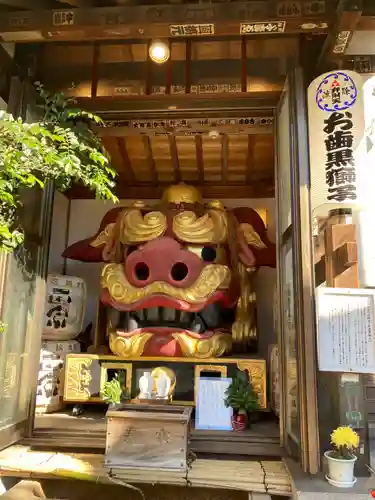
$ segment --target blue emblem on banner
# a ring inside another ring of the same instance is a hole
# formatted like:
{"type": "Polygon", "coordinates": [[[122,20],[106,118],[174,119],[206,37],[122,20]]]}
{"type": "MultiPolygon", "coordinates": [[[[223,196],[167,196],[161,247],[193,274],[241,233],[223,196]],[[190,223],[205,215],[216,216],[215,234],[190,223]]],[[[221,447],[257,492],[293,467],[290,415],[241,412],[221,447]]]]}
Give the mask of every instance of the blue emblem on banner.
{"type": "Polygon", "coordinates": [[[355,104],[358,94],[357,88],[352,78],[344,72],[339,71],[333,72],[325,76],[324,80],[319,85],[316,94],[316,103],[321,110],[328,112],[342,111],[349,108],[355,104]]]}

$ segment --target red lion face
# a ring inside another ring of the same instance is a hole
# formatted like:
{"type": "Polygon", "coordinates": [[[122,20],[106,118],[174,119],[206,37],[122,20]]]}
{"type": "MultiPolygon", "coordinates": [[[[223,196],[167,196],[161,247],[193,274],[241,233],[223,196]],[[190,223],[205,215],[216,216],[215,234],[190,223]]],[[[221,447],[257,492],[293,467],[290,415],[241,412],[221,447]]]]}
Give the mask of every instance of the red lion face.
{"type": "Polygon", "coordinates": [[[238,265],[254,270],[260,266],[275,266],[276,255],[275,246],[268,241],[263,221],[255,211],[249,208],[239,208],[229,212],[219,205],[201,207],[178,204],[155,208],[115,208],[105,215],[96,234],[91,238],[75,243],[65,250],[63,257],[88,262],[105,262],[102,272],[100,301],[109,309],[109,322],[110,347],[114,353],[122,355],[131,350],[129,342],[142,344],[141,354],[149,356],[165,356],[198,355],[197,349],[211,349],[215,341],[215,352],[211,355],[220,355],[229,350],[231,328],[236,316],[236,307],[241,291],[241,281],[238,276],[238,265]]]}

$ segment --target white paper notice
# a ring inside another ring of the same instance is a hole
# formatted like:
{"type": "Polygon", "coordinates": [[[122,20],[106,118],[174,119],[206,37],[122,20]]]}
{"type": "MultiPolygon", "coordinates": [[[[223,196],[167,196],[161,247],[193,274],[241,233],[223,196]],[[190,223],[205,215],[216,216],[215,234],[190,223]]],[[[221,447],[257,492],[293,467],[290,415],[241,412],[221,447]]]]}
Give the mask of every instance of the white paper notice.
{"type": "Polygon", "coordinates": [[[339,372],[370,373],[375,372],[374,314],[374,300],[375,294],[374,290],[326,288],[317,289],[318,297],[318,355],[319,367],[320,371],[339,372]]]}
{"type": "Polygon", "coordinates": [[[196,380],[196,407],[195,428],[203,430],[232,430],[232,408],[226,408],[224,403],[225,391],[232,382],[232,378],[221,378],[199,377],[196,380]]]}

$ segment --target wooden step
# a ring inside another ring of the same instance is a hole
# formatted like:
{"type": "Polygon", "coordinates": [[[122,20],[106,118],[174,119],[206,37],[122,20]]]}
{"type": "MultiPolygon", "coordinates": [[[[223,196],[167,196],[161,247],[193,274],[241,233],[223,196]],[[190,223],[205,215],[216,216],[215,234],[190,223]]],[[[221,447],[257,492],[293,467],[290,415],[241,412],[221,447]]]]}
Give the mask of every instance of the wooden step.
{"type": "MultiPolygon", "coordinates": [[[[124,469],[111,469],[111,477],[133,484],[171,484],[194,487],[231,489],[250,492],[267,493],[272,495],[291,496],[291,479],[284,464],[281,460],[270,461],[237,459],[233,460],[201,459],[197,458],[186,471],[169,471],[134,468],[124,469]]],[[[0,452],[0,473],[4,476],[35,478],[39,479],[48,478],[64,478],[89,480],[95,482],[102,482],[109,481],[108,472],[104,465],[104,458],[102,454],[63,453],[54,451],[36,451],[26,446],[14,445],[0,452]]]]}
{"type": "MultiPolygon", "coordinates": [[[[22,444],[41,448],[47,446],[55,448],[87,449],[104,450],[105,446],[106,422],[104,413],[97,412],[87,413],[79,417],[75,417],[65,411],[54,414],[36,416],[33,437],[22,440],[22,444]]],[[[279,429],[275,422],[258,422],[250,429],[242,432],[193,430],[191,437],[191,448],[193,452],[201,454],[205,453],[218,454],[278,457],[282,456],[283,452],[280,446],[279,429]]]]}

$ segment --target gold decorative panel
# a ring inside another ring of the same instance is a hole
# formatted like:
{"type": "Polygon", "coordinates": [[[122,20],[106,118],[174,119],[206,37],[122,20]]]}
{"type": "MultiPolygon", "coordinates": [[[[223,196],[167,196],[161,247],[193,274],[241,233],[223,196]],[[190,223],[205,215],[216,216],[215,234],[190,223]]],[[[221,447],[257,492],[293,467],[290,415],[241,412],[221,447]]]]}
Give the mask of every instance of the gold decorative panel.
{"type": "Polygon", "coordinates": [[[263,409],[267,408],[266,381],[267,376],[266,367],[266,362],[262,360],[239,360],[237,364],[238,369],[242,371],[247,371],[254,390],[257,394],[260,407],[263,409]]]}
{"type": "MultiPolygon", "coordinates": [[[[64,400],[69,401],[78,401],[83,402],[89,400],[93,401],[89,388],[92,378],[90,369],[93,359],[92,357],[82,357],[68,356],[66,359],[64,392],[64,400]]],[[[100,397],[96,397],[97,401],[101,401],[100,397]]]]}

